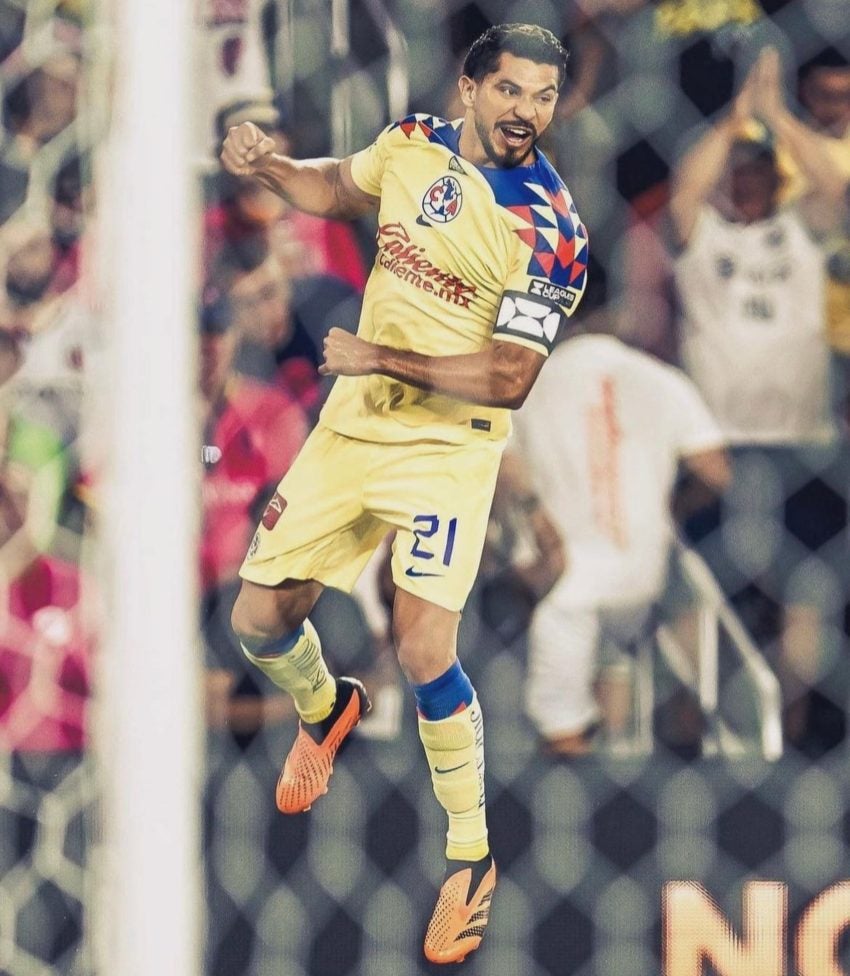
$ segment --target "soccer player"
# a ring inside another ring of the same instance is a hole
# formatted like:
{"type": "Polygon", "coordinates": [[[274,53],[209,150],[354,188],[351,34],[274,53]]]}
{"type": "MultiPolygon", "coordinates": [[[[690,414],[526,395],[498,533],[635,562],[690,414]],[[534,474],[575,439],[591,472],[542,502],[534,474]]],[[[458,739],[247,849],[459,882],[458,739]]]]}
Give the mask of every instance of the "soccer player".
{"type": "Polygon", "coordinates": [[[485,808],[482,712],[476,694],[455,653],[459,616],[478,569],[500,456],[510,427],[509,411],[522,403],[552,347],[558,328],[579,302],[586,279],[587,237],[567,189],[535,143],[551,122],[568,55],[553,34],[536,26],[509,23],[488,29],[469,49],[458,85],[466,114],[454,122],[420,114],[391,125],[368,148],[345,159],[295,160],[276,154],[272,141],[250,122],[229,130],[220,158],[231,173],[255,178],[299,208],[323,216],[353,218],[378,209],[377,255],[365,292],[358,335],[332,328],[325,341],[322,373],[339,376],[316,427],[268,506],[240,571],[244,582],[231,619],[249,658],[293,697],[302,722],[277,786],[277,806],[287,814],[305,810],[326,791],[336,750],[369,706],[365,691],[355,679],[331,676],[323,660],[320,639],[307,617],[325,584],[349,590],[383,536],[395,532],[392,566],[397,593],[392,614],[397,657],[415,695],[421,736],[437,799],[448,814],[446,875],[425,938],[425,956],[434,963],[458,962],[480,945],[497,874],[488,846],[485,808]]]}

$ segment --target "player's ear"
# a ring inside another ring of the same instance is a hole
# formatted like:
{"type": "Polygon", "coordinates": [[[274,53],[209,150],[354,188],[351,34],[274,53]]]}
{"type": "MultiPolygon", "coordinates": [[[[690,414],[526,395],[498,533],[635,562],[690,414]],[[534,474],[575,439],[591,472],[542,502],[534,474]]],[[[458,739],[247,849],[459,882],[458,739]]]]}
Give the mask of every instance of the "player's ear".
{"type": "Polygon", "coordinates": [[[462,74],[458,81],[458,86],[460,94],[461,100],[465,108],[471,108],[474,106],[476,85],[475,81],[471,78],[462,74]]]}

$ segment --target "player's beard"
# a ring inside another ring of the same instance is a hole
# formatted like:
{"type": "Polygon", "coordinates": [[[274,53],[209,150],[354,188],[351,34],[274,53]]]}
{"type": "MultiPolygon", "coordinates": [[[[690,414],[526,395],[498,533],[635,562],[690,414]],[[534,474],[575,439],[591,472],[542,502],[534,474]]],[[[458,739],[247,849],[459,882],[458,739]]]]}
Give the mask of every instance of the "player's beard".
{"type": "Polygon", "coordinates": [[[514,148],[509,146],[504,150],[498,150],[483,120],[475,117],[475,129],[480,141],[489,160],[501,168],[514,168],[523,164],[532,153],[539,137],[535,129],[531,127],[531,140],[529,144],[514,148]]]}

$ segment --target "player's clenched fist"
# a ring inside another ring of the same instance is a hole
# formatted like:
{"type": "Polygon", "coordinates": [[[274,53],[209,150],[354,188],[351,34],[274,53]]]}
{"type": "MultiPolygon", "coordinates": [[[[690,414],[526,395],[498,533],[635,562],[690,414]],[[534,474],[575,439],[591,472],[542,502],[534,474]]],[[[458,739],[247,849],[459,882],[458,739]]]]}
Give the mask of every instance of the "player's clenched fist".
{"type": "Polygon", "coordinates": [[[230,128],[223,144],[220,159],[225,169],[232,174],[240,176],[251,176],[263,171],[276,149],[274,140],[253,123],[248,121],[230,128]]]}
{"type": "Polygon", "coordinates": [[[350,376],[365,375],[376,371],[375,345],[335,326],[330,330],[323,343],[324,361],[318,368],[321,375],[343,375],[350,376]]]}

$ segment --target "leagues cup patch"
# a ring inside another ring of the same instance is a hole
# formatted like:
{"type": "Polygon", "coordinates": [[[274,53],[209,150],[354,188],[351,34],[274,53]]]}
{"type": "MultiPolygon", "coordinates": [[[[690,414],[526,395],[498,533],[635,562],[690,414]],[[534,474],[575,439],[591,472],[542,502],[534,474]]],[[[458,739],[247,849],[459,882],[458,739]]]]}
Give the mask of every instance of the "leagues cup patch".
{"type": "Polygon", "coordinates": [[[560,286],[548,281],[539,279],[532,279],[529,284],[529,294],[545,298],[558,303],[568,309],[571,309],[576,299],[577,294],[576,290],[560,286]]]}
{"type": "Polygon", "coordinates": [[[422,198],[422,209],[424,213],[430,220],[440,223],[446,223],[454,219],[460,211],[462,204],[462,192],[460,183],[454,176],[446,175],[431,185],[422,198]]]}

